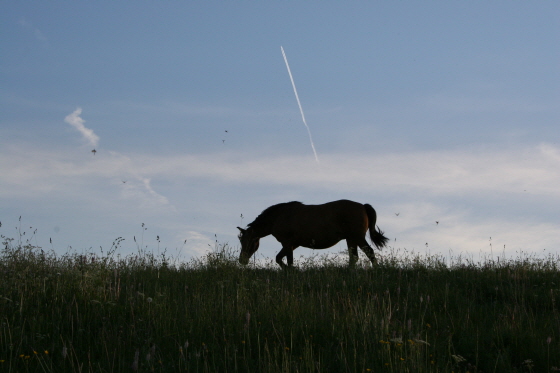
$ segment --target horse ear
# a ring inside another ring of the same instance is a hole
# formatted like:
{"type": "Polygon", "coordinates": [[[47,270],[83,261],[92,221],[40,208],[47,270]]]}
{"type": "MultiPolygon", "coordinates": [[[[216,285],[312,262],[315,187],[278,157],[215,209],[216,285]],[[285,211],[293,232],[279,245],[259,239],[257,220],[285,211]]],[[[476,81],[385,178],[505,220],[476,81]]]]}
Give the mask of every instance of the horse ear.
{"type": "Polygon", "coordinates": [[[245,233],[246,230],[243,229],[239,227],[237,227],[240,231],[241,233],[245,233]]]}

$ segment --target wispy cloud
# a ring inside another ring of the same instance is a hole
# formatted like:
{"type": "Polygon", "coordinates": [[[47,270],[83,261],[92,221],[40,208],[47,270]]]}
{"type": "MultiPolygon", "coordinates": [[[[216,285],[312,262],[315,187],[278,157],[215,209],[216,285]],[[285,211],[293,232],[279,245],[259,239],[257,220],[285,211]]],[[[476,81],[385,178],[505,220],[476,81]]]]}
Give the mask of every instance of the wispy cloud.
{"type": "Polygon", "coordinates": [[[39,41],[46,45],[48,41],[47,37],[43,34],[43,32],[36,27],[30,22],[26,19],[22,17],[19,21],[20,26],[29,31],[33,34],[34,38],[39,41]]]}
{"type": "Polygon", "coordinates": [[[82,113],[82,109],[78,107],[74,112],[65,117],[65,122],[71,125],[79,131],[82,135],[85,140],[88,141],[91,146],[96,147],[99,141],[99,137],[95,134],[93,130],[88,128],[84,126],[85,120],[80,117],[81,113],[82,113]]]}
{"type": "Polygon", "coordinates": [[[239,154],[157,156],[136,155],[134,164],[141,172],[159,177],[186,178],[206,178],[229,182],[258,185],[272,183],[325,190],[352,191],[406,191],[415,190],[420,193],[434,195],[461,195],[492,191],[515,193],[527,192],[560,198],[560,191],[557,187],[560,183],[560,152],[554,145],[542,144],[535,147],[508,149],[474,149],[408,152],[385,154],[325,154],[321,167],[303,157],[298,156],[246,158],[242,161],[239,154]]]}
{"type": "Polygon", "coordinates": [[[174,209],[169,203],[168,198],[156,192],[151,184],[151,179],[135,175],[129,175],[133,177],[128,177],[123,175],[127,180],[116,181],[119,185],[120,183],[122,188],[121,192],[121,196],[126,199],[130,199],[134,200],[138,203],[140,203],[143,208],[156,208],[162,206],[168,206],[174,209]]]}

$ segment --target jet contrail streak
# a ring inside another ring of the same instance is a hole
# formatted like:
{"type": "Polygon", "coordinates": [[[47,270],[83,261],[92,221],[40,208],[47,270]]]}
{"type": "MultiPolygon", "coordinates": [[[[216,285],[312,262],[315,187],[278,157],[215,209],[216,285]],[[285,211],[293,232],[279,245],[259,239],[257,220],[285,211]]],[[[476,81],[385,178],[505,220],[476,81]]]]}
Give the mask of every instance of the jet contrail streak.
{"type": "Polygon", "coordinates": [[[309,137],[312,149],[317,163],[319,163],[319,161],[314,145],[309,127],[306,122],[306,121],[302,107],[301,103],[300,102],[295,83],[292,75],[286,55],[282,46],[281,45],[281,49],[284,60],[286,64],[295,95],[301,114],[303,122],[307,130],[309,137]]]}

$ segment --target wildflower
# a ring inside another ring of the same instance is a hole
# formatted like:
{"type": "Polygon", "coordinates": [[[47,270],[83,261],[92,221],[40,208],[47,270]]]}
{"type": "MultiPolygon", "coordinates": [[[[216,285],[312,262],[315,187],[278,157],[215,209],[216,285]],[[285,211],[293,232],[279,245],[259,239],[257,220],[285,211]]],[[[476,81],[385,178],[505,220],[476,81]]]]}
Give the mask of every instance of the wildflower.
{"type": "Polygon", "coordinates": [[[251,315],[249,311],[247,311],[245,317],[245,322],[244,329],[248,329],[249,328],[251,315]]]}
{"type": "Polygon", "coordinates": [[[533,362],[532,359],[525,359],[527,360],[523,361],[522,365],[523,365],[529,369],[532,369],[534,365],[533,366],[533,362]]]}
{"type": "Polygon", "coordinates": [[[456,362],[456,363],[460,363],[466,361],[466,359],[460,355],[451,355],[452,357],[456,362]]]}
{"type": "Polygon", "coordinates": [[[147,300],[148,303],[150,303],[154,300],[150,297],[148,297],[147,300]]]}
{"type": "Polygon", "coordinates": [[[415,343],[429,345],[427,346],[431,345],[426,341],[418,339],[414,339],[413,342],[415,343]]]}
{"type": "Polygon", "coordinates": [[[155,348],[156,348],[155,344],[153,344],[150,349],[146,356],[146,361],[147,359],[148,363],[155,354],[155,348]]]}
{"type": "Polygon", "coordinates": [[[38,352],[34,350],[33,352],[36,356],[38,353],[38,352]]]}
{"type": "Polygon", "coordinates": [[[134,359],[131,367],[133,371],[137,371],[138,369],[139,352],[138,348],[135,352],[134,359]]]}
{"type": "Polygon", "coordinates": [[[291,349],[289,347],[285,347],[285,350],[288,351],[291,349]]]}
{"type": "Polygon", "coordinates": [[[47,349],[46,351],[45,349],[44,354],[48,355],[49,353],[47,349]]]}

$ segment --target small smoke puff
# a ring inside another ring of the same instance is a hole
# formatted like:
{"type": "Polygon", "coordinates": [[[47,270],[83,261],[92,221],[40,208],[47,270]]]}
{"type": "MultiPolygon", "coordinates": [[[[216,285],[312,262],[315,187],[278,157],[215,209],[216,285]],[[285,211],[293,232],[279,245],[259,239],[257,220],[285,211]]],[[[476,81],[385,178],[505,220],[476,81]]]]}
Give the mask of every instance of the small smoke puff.
{"type": "Polygon", "coordinates": [[[91,146],[96,147],[100,138],[92,130],[84,126],[85,120],[79,116],[82,114],[82,109],[78,107],[74,112],[69,115],[65,117],[65,122],[75,127],[90,144],[91,146]]]}

